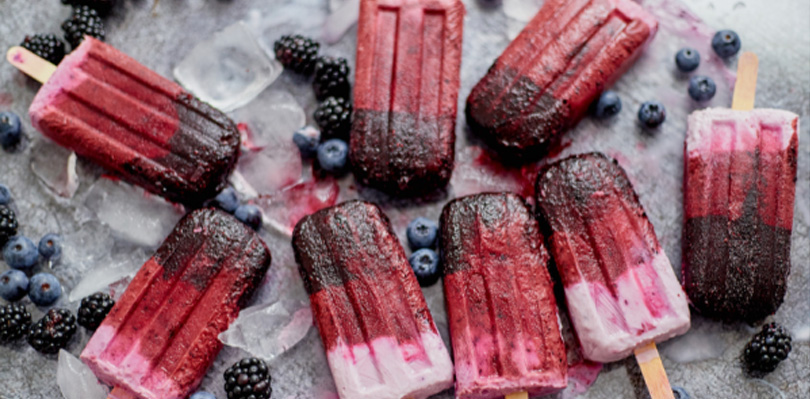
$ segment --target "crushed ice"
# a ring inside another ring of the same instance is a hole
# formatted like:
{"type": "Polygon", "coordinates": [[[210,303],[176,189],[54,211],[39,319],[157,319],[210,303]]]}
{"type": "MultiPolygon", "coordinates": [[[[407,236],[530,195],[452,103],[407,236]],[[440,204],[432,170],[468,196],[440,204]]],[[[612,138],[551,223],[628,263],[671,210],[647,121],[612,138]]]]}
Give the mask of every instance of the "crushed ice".
{"type": "Polygon", "coordinates": [[[243,144],[251,150],[260,150],[269,146],[291,144],[294,132],[306,124],[306,116],[303,109],[290,92],[279,90],[267,90],[259,96],[256,100],[230,114],[233,120],[240,124],[244,135],[243,144]]]}
{"type": "Polygon", "coordinates": [[[99,383],[96,377],[90,369],[80,360],[65,350],[60,350],[58,357],[57,382],[61,392],[65,399],[106,399],[108,392],[107,387],[99,383]]]}
{"type": "Polygon", "coordinates": [[[31,169],[43,184],[58,195],[67,198],[72,198],[79,186],[79,179],[76,170],[76,162],[77,158],[75,153],[47,140],[39,140],[34,145],[31,151],[31,169]]]}
{"type": "Polygon", "coordinates": [[[702,323],[696,321],[693,325],[689,332],[679,337],[673,338],[666,342],[661,344],[661,354],[678,363],[688,363],[713,359],[721,357],[727,348],[728,344],[722,335],[723,331],[722,326],[717,323],[706,322],[702,323]]]}
{"type": "Polygon", "coordinates": [[[103,292],[109,294],[114,297],[120,296],[122,292],[117,283],[123,283],[124,286],[138,271],[143,264],[147,260],[149,255],[142,249],[137,249],[130,253],[122,253],[112,257],[103,259],[103,262],[97,262],[98,266],[94,269],[86,273],[82,279],[73,289],[70,293],[68,298],[70,302],[75,302],[96,292],[103,292]]]}
{"type": "Polygon", "coordinates": [[[93,185],[85,201],[85,205],[96,214],[99,220],[108,225],[116,238],[145,247],[157,247],[170,232],[183,215],[183,211],[159,197],[146,193],[143,189],[118,181],[102,178],[93,185]]]}
{"type": "Polygon", "coordinates": [[[283,300],[267,305],[258,305],[242,310],[237,318],[226,331],[220,334],[219,339],[226,345],[239,348],[265,360],[271,361],[291,348],[305,337],[312,326],[312,313],[308,303],[294,300],[283,300]]]}
{"type": "Polygon", "coordinates": [[[244,22],[237,22],[196,45],[175,68],[173,72],[175,77],[184,87],[204,101],[226,112],[242,106],[250,102],[275,80],[276,80],[283,70],[282,65],[273,58],[269,57],[256,41],[244,22]]]}
{"type": "Polygon", "coordinates": [[[275,193],[261,196],[256,200],[256,204],[263,210],[264,221],[274,229],[288,236],[292,235],[293,229],[300,219],[317,211],[336,204],[339,193],[339,187],[336,181],[331,179],[302,182],[275,193]]]}

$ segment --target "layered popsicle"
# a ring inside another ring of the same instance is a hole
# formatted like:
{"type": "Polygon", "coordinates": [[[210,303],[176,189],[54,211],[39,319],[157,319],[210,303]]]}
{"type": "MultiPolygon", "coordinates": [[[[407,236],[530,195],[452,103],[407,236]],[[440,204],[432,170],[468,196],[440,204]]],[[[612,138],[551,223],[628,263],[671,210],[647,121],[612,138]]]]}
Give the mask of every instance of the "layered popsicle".
{"type": "Polygon", "coordinates": [[[549,144],[578,123],[586,113],[589,106],[631,66],[657,32],[657,20],[632,0],[547,0],[537,14],[497,60],[467,98],[466,117],[471,130],[507,160],[531,160],[543,155],[549,144]]]}
{"type": "Polygon", "coordinates": [[[600,153],[590,153],[572,156],[546,166],[538,176],[536,195],[538,213],[550,233],[549,245],[563,284],[570,317],[586,358],[597,362],[610,362],[620,360],[642,346],[652,342],[659,342],[686,332],[690,326],[690,315],[686,296],[633,188],[624,171],[617,162],[600,153]]]}
{"type": "Polygon", "coordinates": [[[456,199],[445,206],[441,218],[441,243],[444,269],[444,285],[456,373],[456,399],[499,399],[518,392],[527,392],[532,396],[543,395],[559,391],[567,386],[567,359],[558,321],[558,312],[552,284],[547,265],[550,259],[537,223],[523,199],[513,193],[486,193],[456,199]]]}
{"type": "Polygon", "coordinates": [[[341,399],[423,399],[450,387],[453,381],[453,367],[447,350],[435,326],[419,285],[409,265],[404,251],[387,218],[377,206],[368,202],[350,201],[318,212],[301,220],[296,227],[293,236],[293,246],[301,274],[310,297],[312,309],[327,355],[327,359],[341,399]]]}
{"type": "Polygon", "coordinates": [[[80,356],[102,382],[116,387],[111,397],[117,399],[183,399],[188,397],[200,383],[222,346],[218,337],[238,315],[240,308],[249,298],[264,276],[271,262],[270,252],[255,232],[232,216],[214,209],[200,209],[184,217],[154,255],[146,262],[90,340],[80,356]]]}
{"type": "Polygon", "coordinates": [[[461,0],[362,0],[361,5],[358,33],[354,103],[355,110],[350,143],[350,157],[353,173],[361,183],[396,195],[418,195],[437,190],[447,185],[453,169],[457,99],[460,82],[460,70],[464,8],[461,0]]]}
{"type": "Polygon", "coordinates": [[[798,115],[787,111],[767,109],[747,111],[724,109],[709,109],[693,112],[689,118],[685,147],[683,268],[684,286],[693,306],[702,314],[714,318],[754,322],[774,313],[782,303],[790,270],[790,252],[797,165],[798,137],[798,115]]]}
{"type": "Polygon", "coordinates": [[[81,45],[63,60],[39,91],[29,110],[32,123],[43,134],[59,144],[119,175],[127,181],[173,201],[190,205],[200,204],[223,188],[238,156],[240,139],[236,126],[225,114],[202,102],[173,82],[150,70],[111,46],[88,36],[81,45]]]}

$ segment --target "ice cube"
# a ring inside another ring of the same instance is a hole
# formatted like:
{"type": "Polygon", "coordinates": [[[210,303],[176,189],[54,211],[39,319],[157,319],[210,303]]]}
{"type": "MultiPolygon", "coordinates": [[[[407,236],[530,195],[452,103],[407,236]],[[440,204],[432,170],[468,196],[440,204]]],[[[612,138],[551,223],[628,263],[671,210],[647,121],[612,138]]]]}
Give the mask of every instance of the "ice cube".
{"type": "Polygon", "coordinates": [[[157,247],[160,243],[170,232],[183,215],[183,211],[159,197],[145,192],[143,189],[125,183],[102,178],[94,184],[84,204],[95,213],[99,220],[108,225],[115,237],[145,247],[157,247]]]}
{"type": "Polygon", "coordinates": [[[57,379],[57,383],[65,399],[106,399],[108,392],[107,387],[99,383],[96,377],[90,369],[80,360],[65,350],[60,350],[58,357],[57,379]]]}
{"type": "Polygon", "coordinates": [[[290,92],[278,90],[268,90],[261,94],[257,100],[233,112],[231,116],[240,126],[240,131],[244,132],[243,145],[252,150],[260,150],[268,146],[292,143],[292,137],[294,132],[306,124],[306,116],[303,109],[290,92]]]}
{"type": "Polygon", "coordinates": [[[270,11],[265,13],[255,10],[251,11],[244,22],[249,29],[257,39],[259,45],[274,59],[274,44],[282,35],[286,35],[292,32],[312,37],[316,34],[325,21],[328,11],[322,0],[287,0],[285,5],[282,0],[276,0],[279,4],[270,11]]]}
{"type": "Polygon", "coordinates": [[[249,103],[277,78],[284,69],[280,63],[266,54],[243,23],[237,22],[196,45],[174,69],[174,76],[183,86],[201,99],[215,107],[227,112],[249,103]]]}
{"type": "Polygon", "coordinates": [[[460,151],[457,157],[456,166],[451,179],[451,187],[456,197],[491,191],[505,191],[517,193],[527,198],[533,193],[534,172],[532,166],[517,168],[504,167],[500,162],[492,159],[482,148],[472,146],[460,151]]]}
{"type": "Polygon", "coordinates": [[[94,293],[99,292],[107,293],[114,297],[120,296],[129,280],[134,276],[149,257],[146,251],[137,248],[135,251],[125,254],[119,254],[111,258],[106,258],[101,262],[97,262],[98,266],[90,272],[86,273],[82,279],[73,289],[70,293],[68,298],[70,302],[76,302],[94,293]]]}
{"type": "Polygon", "coordinates": [[[242,189],[249,191],[254,191],[260,194],[266,194],[273,193],[300,180],[303,168],[302,160],[295,144],[291,140],[287,142],[280,142],[266,147],[260,151],[246,151],[240,157],[237,168],[247,186],[242,189]]]}
{"type": "Polygon", "coordinates": [[[60,196],[67,198],[72,198],[79,186],[79,180],[76,170],[76,154],[48,140],[40,140],[33,147],[31,151],[31,168],[33,172],[45,186],[60,196]]]}
{"type": "Polygon", "coordinates": [[[348,30],[358,22],[359,16],[359,0],[346,0],[340,3],[335,10],[328,16],[324,25],[322,36],[325,41],[330,44],[338,43],[348,30]]]}
{"type": "Polygon", "coordinates": [[[291,235],[295,226],[300,219],[317,211],[335,204],[338,198],[340,188],[334,179],[325,179],[302,182],[270,195],[262,195],[256,200],[256,204],[263,210],[264,221],[273,228],[286,235],[291,235]]]}
{"type": "Polygon", "coordinates": [[[259,305],[244,309],[240,313],[237,319],[231,324],[227,330],[219,335],[220,341],[226,345],[242,349],[257,357],[270,361],[287,351],[304,338],[312,326],[312,312],[307,302],[282,300],[268,305],[259,305]]]}
{"type": "Polygon", "coordinates": [[[544,1],[542,0],[503,0],[503,11],[508,17],[524,23],[530,21],[538,12],[544,1]]]}

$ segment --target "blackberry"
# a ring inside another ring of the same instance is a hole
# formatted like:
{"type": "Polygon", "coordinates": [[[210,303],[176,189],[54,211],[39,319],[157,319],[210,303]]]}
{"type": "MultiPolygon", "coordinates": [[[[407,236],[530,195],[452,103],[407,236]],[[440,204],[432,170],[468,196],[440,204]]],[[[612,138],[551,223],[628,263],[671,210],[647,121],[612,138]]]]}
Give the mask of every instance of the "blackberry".
{"type": "Polygon", "coordinates": [[[101,15],[103,16],[108,14],[115,4],[115,0],[61,0],[62,4],[71,6],[75,7],[80,6],[87,6],[97,11],[101,15]]]}
{"type": "Polygon", "coordinates": [[[97,11],[85,5],[73,8],[73,13],[71,17],[62,23],[62,28],[65,34],[65,38],[71,45],[73,49],[77,48],[84,39],[85,34],[91,36],[103,41],[105,38],[105,30],[102,20],[97,11]]]}
{"type": "Polygon", "coordinates": [[[755,335],[747,345],[744,351],[743,358],[750,372],[769,373],[775,370],[780,362],[787,358],[792,348],[791,343],[792,339],[786,329],[777,323],[771,323],[764,326],[760,332],[755,335]]]}
{"type": "Polygon", "coordinates": [[[25,333],[31,323],[31,316],[23,305],[19,305],[10,304],[0,307],[0,342],[9,342],[20,338],[25,335],[25,333]]]}
{"type": "Polygon", "coordinates": [[[27,341],[33,348],[42,353],[47,354],[55,354],[61,349],[65,348],[77,330],[76,323],[76,319],[70,311],[65,309],[51,309],[45,316],[30,327],[28,333],[27,341]]]}
{"type": "Polygon", "coordinates": [[[335,57],[323,56],[319,57],[315,65],[315,77],[313,85],[317,100],[323,100],[329,97],[345,98],[349,99],[351,88],[348,80],[350,71],[347,60],[341,57],[335,57]]]}
{"type": "Polygon", "coordinates": [[[55,34],[36,34],[32,36],[26,36],[20,45],[53,64],[59,64],[66,54],[66,50],[64,42],[59,39],[55,34]]]}
{"type": "Polygon", "coordinates": [[[285,68],[289,68],[298,73],[307,75],[311,74],[314,68],[320,45],[319,43],[300,35],[285,35],[274,43],[274,51],[277,59],[285,68]]]}
{"type": "Polygon", "coordinates": [[[18,224],[15,213],[11,209],[6,206],[0,206],[0,248],[4,247],[9,239],[17,234],[18,224]]]}
{"type": "Polygon", "coordinates": [[[335,138],[340,138],[344,139],[348,138],[351,127],[352,105],[347,99],[343,98],[330,97],[320,103],[314,114],[314,118],[322,131],[322,139],[335,138]]]}
{"type": "Polygon", "coordinates": [[[271,385],[272,379],[268,371],[267,365],[262,360],[255,358],[245,358],[231,366],[224,374],[225,384],[225,389],[228,399],[269,399],[272,393],[272,389],[271,385]]]}
{"type": "Polygon", "coordinates": [[[82,299],[80,307],[78,311],[78,324],[89,330],[96,330],[115,304],[115,302],[109,295],[98,292],[82,299]]]}

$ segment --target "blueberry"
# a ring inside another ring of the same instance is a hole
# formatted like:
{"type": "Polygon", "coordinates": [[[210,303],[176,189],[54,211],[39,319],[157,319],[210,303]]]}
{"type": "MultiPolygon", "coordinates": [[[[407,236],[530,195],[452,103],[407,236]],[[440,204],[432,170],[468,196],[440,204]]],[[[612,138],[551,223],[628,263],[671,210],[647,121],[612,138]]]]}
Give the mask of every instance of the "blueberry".
{"type": "Polygon", "coordinates": [[[39,306],[47,306],[57,301],[61,295],[62,291],[61,286],[58,280],[54,275],[47,273],[40,273],[33,276],[30,280],[28,296],[33,303],[39,306]]]}
{"type": "Polygon", "coordinates": [[[673,386],[672,387],[673,395],[675,399],[691,399],[691,397],[685,389],[681,387],[673,386]]]}
{"type": "Polygon", "coordinates": [[[15,236],[8,241],[3,250],[3,257],[7,264],[12,268],[26,271],[31,269],[37,263],[39,256],[38,250],[35,244],[29,239],[23,236],[15,236]]]}
{"type": "Polygon", "coordinates": [[[44,259],[51,260],[57,260],[61,257],[62,251],[62,239],[60,235],[54,233],[50,233],[45,235],[40,241],[38,247],[39,253],[44,259]]]}
{"type": "Polygon", "coordinates": [[[9,270],[0,275],[0,296],[7,301],[12,302],[22,299],[27,294],[29,285],[29,280],[23,271],[16,270],[9,270]]]}
{"type": "Polygon", "coordinates": [[[338,139],[331,139],[321,144],[318,148],[318,160],[321,167],[328,172],[340,172],[345,169],[348,159],[348,146],[345,141],[338,139]]]}
{"type": "Polygon", "coordinates": [[[188,399],[216,399],[216,396],[208,392],[204,391],[199,391],[195,393],[188,399]]]}
{"type": "Polygon", "coordinates": [[[414,250],[425,248],[431,248],[435,247],[438,234],[438,225],[434,222],[428,219],[419,216],[409,223],[407,230],[407,236],[410,247],[414,250]]]}
{"type": "Polygon", "coordinates": [[[236,192],[233,188],[229,187],[221,191],[215,198],[215,202],[218,207],[229,213],[234,213],[239,205],[239,200],[238,196],[236,192]]]}
{"type": "Polygon", "coordinates": [[[22,136],[20,120],[18,116],[11,112],[0,112],[0,145],[5,149],[9,149],[20,142],[22,136]]]}
{"type": "Polygon", "coordinates": [[[293,136],[293,140],[299,149],[301,154],[304,159],[310,159],[317,156],[320,132],[316,129],[308,126],[296,131],[293,136]]]}
{"type": "Polygon", "coordinates": [[[731,30],[721,30],[716,33],[712,40],[712,46],[717,55],[723,58],[728,58],[738,53],[741,47],[741,41],[737,33],[731,30]]]}
{"type": "Polygon", "coordinates": [[[686,47],[678,51],[675,58],[676,64],[679,70],[685,72],[689,72],[693,71],[699,67],[700,61],[700,55],[698,51],[692,48],[686,47]]]}
{"type": "Polygon", "coordinates": [[[716,92],[716,84],[711,78],[704,76],[693,76],[690,80],[688,91],[690,96],[696,101],[701,101],[699,102],[707,101],[713,98],[716,92]]]}
{"type": "Polygon", "coordinates": [[[621,100],[617,94],[617,93],[611,90],[607,90],[601,94],[596,104],[595,111],[595,116],[600,119],[611,117],[619,113],[622,108],[621,100]]]}
{"type": "Polygon", "coordinates": [[[2,184],[0,184],[0,205],[7,205],[11,200],[11,193],[8,187],[2,184]]]}
{"type": "Polygon", "coordinates": [[[663,123],[666,118],[666,110],[663,104],[657,101],[647,101],[642,104],[639,110],[638,115],[639,120],[646,126],[652,128],[656,127],[663,123]]]}
{"type": "Polygon", "coordinates": [[[259,229],[262,223],[262,215],[260,210],[257,206],[249,204],[245,204],[238,207],[235,212],[235,217],[255,230],[259,229]]]}
{"type": "Polygon", "coordinates": [[[409,258],[409,262],[421,286],[429,286],[434,284],[437,282],[440,275],[439,264],[439,258],[436,252],[431,249],[425,248],[415,251],[409,258]]]}

